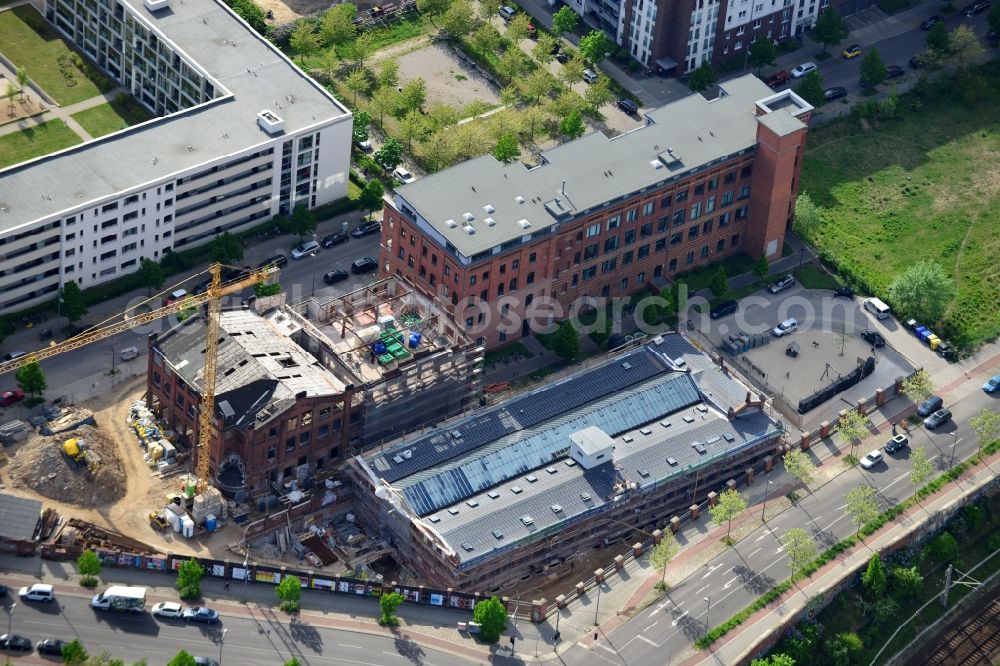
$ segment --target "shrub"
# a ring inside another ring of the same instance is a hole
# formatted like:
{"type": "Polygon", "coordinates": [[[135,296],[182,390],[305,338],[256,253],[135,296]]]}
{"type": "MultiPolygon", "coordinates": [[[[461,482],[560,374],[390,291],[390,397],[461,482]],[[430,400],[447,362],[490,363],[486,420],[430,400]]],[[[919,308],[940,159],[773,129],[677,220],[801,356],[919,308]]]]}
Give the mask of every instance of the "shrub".
{"type": "Polygon", "coordinates": [[[935,559],[943,563],[951,563],[957,561],[959,554],[959,549],[957,541],[950,533],[946,531],[941,534],[930,542],[927,547],[928,554],[935,559]]]}

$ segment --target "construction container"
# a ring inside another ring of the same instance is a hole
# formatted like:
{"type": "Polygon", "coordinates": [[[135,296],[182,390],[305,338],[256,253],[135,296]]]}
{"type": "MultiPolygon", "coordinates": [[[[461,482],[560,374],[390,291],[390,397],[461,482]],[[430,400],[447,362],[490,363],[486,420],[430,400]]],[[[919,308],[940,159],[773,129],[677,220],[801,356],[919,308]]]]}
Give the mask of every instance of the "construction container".
{"type": "Polygon", "coordinates": [[[188,538],[193,537],[194,534],[195,524],[194,520],[188,516],[184,516],[181,520],[182,527],[181,532],[183,536],[188,538]]]}
{"type": "Polygon", "coordinates": [[[419,332],[414,331],[410,333],[409,340],[409,348],[415,348],[419,346],[422,336],[419,332]]]}
{"type": "Polygon", "coordinates": [[[213,514],[208,514],[205,519],[205,525],[206,529],[210,532],[215,532],[218,528],[216,516],[213,514]]]}
{"type": "Polygon", "coordinates": [[[934,334],[930,329],[926,329],[920,333],[920,339],[925,343],[927,343],[930,337],[934,335],[934,334]]]}
{"type": "Polygon", "coordinates": [[[940,345],[941,341],[936,335],[932,334],[928,337],[927,342],[932,350],[936,350],[940,345]]]}
{"type": "Polygon", "coordinates": [[[181,532],[181,517],[172,511],[167,509],[164,514],[167,520],[174,532],[181,532]]]}

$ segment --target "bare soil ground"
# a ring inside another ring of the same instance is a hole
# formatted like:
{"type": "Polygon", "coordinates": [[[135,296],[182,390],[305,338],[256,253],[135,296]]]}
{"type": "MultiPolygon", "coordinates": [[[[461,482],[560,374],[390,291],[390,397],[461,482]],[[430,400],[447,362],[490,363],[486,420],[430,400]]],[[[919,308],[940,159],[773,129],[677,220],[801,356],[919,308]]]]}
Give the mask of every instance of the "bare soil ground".
{"type": "Polygon", "coordinates": [[[13,104],[8,103],[5,98],[3,103],[4,111],[0,118],[0,125],[15,121],[32,116],[45,111],[45,107],[34,97],[28,95],[23,98],[16,98],[13,104]]]}
{"type": "Polygon", "coordinates": [[[419,77],[425,79],[428,103],[441,102],[460,109],[477,100],[493,105],[501,103],[496,89],[469,64],[459,59],[445,46],[437,44],[430,44],[422,48],[405,53],[398,57],[400,85],[419,77]]]}

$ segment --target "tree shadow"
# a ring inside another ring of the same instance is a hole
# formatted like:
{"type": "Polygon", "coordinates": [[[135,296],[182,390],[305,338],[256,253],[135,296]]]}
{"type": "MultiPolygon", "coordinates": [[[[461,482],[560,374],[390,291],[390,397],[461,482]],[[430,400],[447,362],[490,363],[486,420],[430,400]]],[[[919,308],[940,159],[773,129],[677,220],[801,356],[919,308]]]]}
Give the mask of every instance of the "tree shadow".
{"type": "Polygon", "coordinates": [[[704,623],[688,615],[686,615],[677,621],[677,625],[685,637],[692,642],[700,638],[705,635],[705,627],[704,623]]]}
{"type": "Polygon", "coordinates": [[[756,574],[753,569],[743,565],[739,565],[733,568],[733,572],[744,588],[754,594],[761,594],[765,592],[775,585],[775,581],[771,577],[764,574],[756,574]]]}
{"type": "Polygon", "coordinates": [[[323,640],[319,631],[313,626],[293,617],[290,623],[290,636],[292,640],[302,645],[317,654],[322,654],[323,650],[323,640]]]}
{"type": "Polygon", "coordinates": [[[393,627],[392,631],[394,638],[394,646],[398,654],[412,663],[416,665],[422,665],[424,662],[425,653],[422,647],[408,637],[403,634],[397,629],[393,627]]]}

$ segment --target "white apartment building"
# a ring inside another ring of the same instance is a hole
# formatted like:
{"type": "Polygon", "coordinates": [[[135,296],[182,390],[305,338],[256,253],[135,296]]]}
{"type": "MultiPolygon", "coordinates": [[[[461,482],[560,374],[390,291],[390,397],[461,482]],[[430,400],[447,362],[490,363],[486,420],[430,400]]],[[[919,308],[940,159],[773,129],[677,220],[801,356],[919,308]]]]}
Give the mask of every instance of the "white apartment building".
{"type": "Polygon", "coordinates": [[[140,258],[160,259],[166,251],[185,249],[208,242],[223,231],[242,231],[301,204],[313,207],[347,196],[352,120],[350,111],[219,1],[201,0],[47,0],[44,16],[116,81],[158,117],[147,122],[60,152],[0,170],[0,314],[53,299],[60,286],[73,279],[83,289],[137,270],[140,258]]]}

